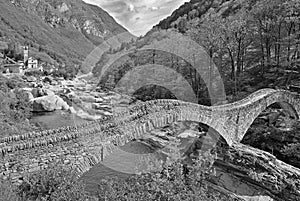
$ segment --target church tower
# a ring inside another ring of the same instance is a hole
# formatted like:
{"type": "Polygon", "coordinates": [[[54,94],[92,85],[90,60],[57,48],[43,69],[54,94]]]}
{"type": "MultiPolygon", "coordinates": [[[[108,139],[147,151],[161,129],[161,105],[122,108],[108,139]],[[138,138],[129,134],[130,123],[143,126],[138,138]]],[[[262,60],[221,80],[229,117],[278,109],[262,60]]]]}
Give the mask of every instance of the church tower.
{"type": "Polygon", "coordinates": [[[24,64],[28,61],[29,55],[29,47],[27,46],[23,46],[24,56],[24,64]]]}

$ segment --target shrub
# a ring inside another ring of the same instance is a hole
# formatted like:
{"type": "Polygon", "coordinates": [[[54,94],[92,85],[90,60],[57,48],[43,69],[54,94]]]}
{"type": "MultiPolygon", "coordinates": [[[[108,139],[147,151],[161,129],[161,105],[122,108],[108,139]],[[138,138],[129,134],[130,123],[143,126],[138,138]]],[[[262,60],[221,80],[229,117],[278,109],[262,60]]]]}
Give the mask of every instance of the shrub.
{"type": "Polygon", "coordinates": [[[23,81],[21,77],[15,76],[13,77],[12,77],[9,79],[7,79],[6,84],[10,89],[21,88],[23,88],[27,86],[26,82],[24,80],[23,81]]]}
{"type": "Polygon", "coordinates": [[[31,114],[31,104],[28,102],[27,101],[26,94],[22,91],[17,90],[16,92],[15,90],[15,98],[11,99],[10,104],[10,114],[11,118],[15,121],[23,121],[26,119],[30,118],[31,114]]]}
{"type": "Polygon", "coordinates": [[[31,175],[19,186],[18,191],[18,195],[24,197],[24,199],[29,200],[65,201],[68,201],[79,200],[77,201],[86,200],[89,198],[85,192],[83,183],[79,182],[76,172],[70,170],[63,167],[57,166],[59,167],[54,167],[43,170],[40,171],[31,175]]]}

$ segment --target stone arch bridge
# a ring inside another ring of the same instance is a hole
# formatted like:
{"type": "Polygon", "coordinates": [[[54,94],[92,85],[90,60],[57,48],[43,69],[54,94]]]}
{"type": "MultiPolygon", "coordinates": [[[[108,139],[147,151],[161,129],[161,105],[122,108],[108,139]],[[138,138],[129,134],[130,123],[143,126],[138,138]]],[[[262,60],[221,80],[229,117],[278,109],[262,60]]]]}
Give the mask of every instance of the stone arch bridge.
{"type": "Polygon", "coordinates": [[[118,147],[124,145],[130,141],[139,138],[144,134],[156,128],[162,127],[176,121],[191,121],[200,122],[208,125],[220,134],[230,146],[236,142],[240,142],[251,125],[261,112],[274,103],[279,103],[287,114],[299,120],[300,112],[300,95],[282,90],[262,89],[239,101],[229,104],[210,107],[176,100],[158,100],[150,101],[129,107],[126,111],[118,114],[110,118],[98,120],[76,127],[68,127],[38,132],[34,132],[0,139],[0,177],[18,182],[20,178],[27,174],[47,167],[51,164],[60,163],[76,169],[82,174],[101,161],[118,147]]]}

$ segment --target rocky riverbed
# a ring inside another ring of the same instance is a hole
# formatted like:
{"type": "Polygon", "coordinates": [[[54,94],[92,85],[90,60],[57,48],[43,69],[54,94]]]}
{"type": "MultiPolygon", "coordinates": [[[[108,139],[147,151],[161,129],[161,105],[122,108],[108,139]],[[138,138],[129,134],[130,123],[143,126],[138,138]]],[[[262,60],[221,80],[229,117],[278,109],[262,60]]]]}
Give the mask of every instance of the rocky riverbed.
{"type": "MultiPolygon", "coordinates": [[[[135,99],[110,91],[106,91],[96,87],[96,83],[88,82],[84,79],[65,80],[61,78],[53,78],[49,76],[45,77],[40,77],[39,79],[31,77],[27,77],[23,78],[28,82],[28,87],[19,89],[17,89],[24,93],[26,100],[30,102],[32,106],[32,111],[33,115],[32,122],[42,125],[49,122],[49,118],[55,121],[55,116],[58,119],[67,119],[67,121],[63,121],[65,126],[76,123],[80,123],[86,121],[96,120],[106,116],[111,116],[115,112],[120,111],[127,107],[135,99]]],[[[57,127],[61,126],[58,121],[57,127]]],[[[49,126],[45,126],[42,128],[49,128],[49,126]]],[[[53,124],[51,128],[56,127],[53,124]]]]}

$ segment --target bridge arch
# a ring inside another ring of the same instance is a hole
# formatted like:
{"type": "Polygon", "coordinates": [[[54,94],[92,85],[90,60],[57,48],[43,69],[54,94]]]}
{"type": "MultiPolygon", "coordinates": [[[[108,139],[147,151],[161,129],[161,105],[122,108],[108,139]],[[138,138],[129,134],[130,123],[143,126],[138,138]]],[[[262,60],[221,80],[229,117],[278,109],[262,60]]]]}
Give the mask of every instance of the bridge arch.
{"type": "Polygon", "coordinates": [[[240,142],[244,137],[248,130],[251,126],[257,117],[270,106],[274,104],[279,104],[285,113],[286,114],[292,117],[297,120],[299,120],[300,114],[300,104],[299,100],[294,97],[290,92],[284,91],[277,91],[273,93],[258,101],[257,101],[251,105],[250,106],[249,104],[247,109],[248,113],[243,112],[243,118],[248,120],[243,123],[240,124],[238,130],[238,137],[237,141],[240,142]]]}
{"type": "MultiPolygon", "coordinates": [[[[228,138],[226,134],[227,133],[223,125],[218,121],[214,121],[215,118],[217,118],[218,114],[212,113],[212,111],[207,107],[195,104],[192,107],[190,103],[188,107],[184,106],[180,106],[172,109],[166,109],[160,108],[160,110],[150,114],[143,116],[143,118],[128,123],[119,127],[121,131],[124,135],[129,136],[129,140],[130,140],[142,137],[144,134],[158,128],[161,128],[177,121],[189,121],[196,122],[208,125],[212,129],[220,134],[225,140],[228,145],[232,144],[231,138],[228,138]]],[[[176,99],[172,102],[178,102],[176,99]]]]}

